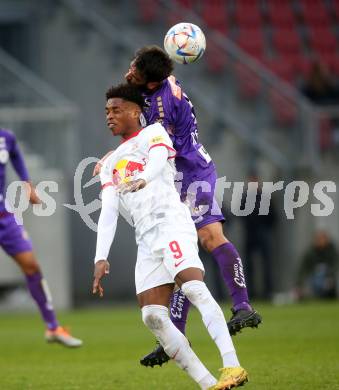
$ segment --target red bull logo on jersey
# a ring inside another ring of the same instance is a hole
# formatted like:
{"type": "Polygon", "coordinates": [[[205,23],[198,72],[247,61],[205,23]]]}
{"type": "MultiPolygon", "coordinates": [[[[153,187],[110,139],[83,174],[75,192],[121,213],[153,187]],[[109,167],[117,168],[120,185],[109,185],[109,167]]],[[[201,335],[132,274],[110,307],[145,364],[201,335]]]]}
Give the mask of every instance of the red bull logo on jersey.
{"type": "Polygon", "coordinates": [[[131,181],[134,175],[139,172],[142,172],[144,169],[145,162],[141,163],[140,162],[130,161],[126,159],[123,159],[118,162],[113,170],[113,185],[117,185],[131,181]]]}

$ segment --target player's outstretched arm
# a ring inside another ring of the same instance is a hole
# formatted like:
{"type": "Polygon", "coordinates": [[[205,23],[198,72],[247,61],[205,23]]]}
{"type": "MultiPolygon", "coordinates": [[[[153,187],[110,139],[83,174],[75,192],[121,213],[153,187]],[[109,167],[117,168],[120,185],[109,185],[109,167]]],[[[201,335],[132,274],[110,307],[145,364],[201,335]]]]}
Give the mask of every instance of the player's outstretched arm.
{"type": "Polygon", "coordinates": [[[10,151],[10,157],[12,165],[17,174],[21,180],[25,182],[26,192],[31,204],[41,204],[41,200],[37,194],[35,189],[29,179],[29,174],[22,154],[16,140],[14,134],[12,134],[12,143],[10,151]]]}
{"type": "Polygon", "coordinates": [[[17,143],[15,136],[11,132],[12,138],[12,140],[10,152],[10,157],[12,165],[17,174],[20,178],[22,181],[29,182],[29,176],[27,168],[22,154],[17,143]]]}
{"type": "Polygon", "coordinates": [[[93,294],[94,294],[98,293],[101,298],[104,294],[104,290],[101,284],[101,280],[105,275],[109,274],[109,268],[110,266],[107,260],[100,260],[95,263],[94,275],[93,286],[93,294]]]}
{"type": "Polygon", "coordinates": [[[104,290],[101,284],[102,278],[109,273],[109,264],[107,260],[112,242],[114,238],[117,224],[118,214],[118,198],[115,189],[109,185],[103,189],[102,196],[102,207],[98,223],[97,238],[94,273],[93,289],[92,290],[93,294],[99,293],[99,297],[103,297],[104,290]]]}
{"type": "Polygon", "coordinates": [[[31,204],[40,204],[42,203],[34,187],[30,181],[26,181],[25,183],[27,195],[31,204]]]}

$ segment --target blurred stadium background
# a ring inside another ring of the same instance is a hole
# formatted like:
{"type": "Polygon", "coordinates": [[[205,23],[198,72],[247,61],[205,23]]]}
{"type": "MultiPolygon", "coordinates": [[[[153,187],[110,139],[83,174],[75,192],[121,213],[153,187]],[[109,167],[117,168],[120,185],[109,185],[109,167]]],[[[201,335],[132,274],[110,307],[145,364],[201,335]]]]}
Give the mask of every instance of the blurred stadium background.
{"type": "MultiPolygon", "coordinates": [[[[318,180],[332,180],[338,184],[339,118],[339,95],[336,88],[339,78],[339,0],[179,0],[0,0],[0,126],[12,129],[20,141],[33,182],[53,180],[60,184],[58,193],[51,194],[57,201],[57,212],[51,217],[38,217],[29,212],[24,213],[25,225],[31,236],[40,262],[52,290],[56,308],[87,308],[99,303],[90,294],[96,237],[77,213],[66,208],[63,204],[74,204],[74,172],[80,161],[90,156],[100,157],[117,144],[105,126],[104,93],[110,85],[120,82],[136,49],[147,44],[162,44],[163,37],[170,26],[182,21],[194,22],[203,28],[207,41],[207,51],[199,63],[188,66],[176,65],[175,72],[196,108],[201,140],[216,162],[219,176],[226,176],[229,181],[246,181],[249,176],[257,175],[260,181],[303,180],[312,188],[318,180]],[[313,98],[307,89],[316,63],[323,73],[328,94],[322,99],[313,98]]],[[[41,363],[39,356],[47,353],[44,345],[32,352],[32,343],[40,342],[41,330],[35,330],[32,338],[19,327],[39,326],[39,317],[6,314],[11,310],[22,311],[35,310],[25,289],[22,275],[2,253],[0,279],[1,343],[9,360],[12,364],[1,389],[47,388],[42,372],[57,382],[55,389],[102,388],[122,388],[119,369],[131,374],[125,346],[133,342],[133,362],[153,341],[147,330],[134,332],[135,321],[141,321],[136,311],[96,313],[92,316],[85,309],[66,315],[95,352],[92,358],[98,362],[104,358],[106,379],[99,385],[81,370],[93,371],[85,354],[71,369],[66,352],[56,352],[57,372],[46,366],[44,371],[34,371],[41,363]],[[28,386],[30,371],[37,375],[39,385],[28,386]],[[25,355],[31,357],[30,362],[22,360],[24,369],[18,378],[18,364],[25,355]],[[125,327],[127,333],[119,339],[118,326],[125,327]],[[100,323],[100,336],[94,338],[93,329],[100,323]],[[106,338],[114,324],[114,339],[106,338]],[[113,352],[118,347],[122,361],[113,352]],[[111,387],[107,380],[118,377],[111,387]]],[[[286,359],[296,366],[301,352],[309,371],[313,366],[312,353],[325,365],[335,361],[335,346],[338,340],[331,333],[337,326],[336,303],[277,312],[269,306],[262,306],[267,331],[246,334],[243,345],[238,346],[250,369],[263,375],[255,388],[305,389],[314,384],[313,379],[293,386],[286,359]],[[276,387],[277,378],[266,379],[272,372],[261,365],[262,359],[271,362],[273,352],[285,362],[284,387],[276,387]],[[287,350],[286,345],[299,337],[304,341],[287,350]],[[314,320],[319,332],[307,328],[314,320]],[[324,348],[310,349],[312,342],[324,348]],[[293,328],[295,318],[298,322],[297,331],[293,328]]],[[[268,239],[272,248],[269,260],[272,270],[273,289],[265,296],[264,267],[259,256],[255,258],[254,297],[278,304],[291,303],[296,299],[295,287],[303,254],[310,248],[315,231],[326,232],[335,245],[339,246],[338,192],[330,194],[335,204],[334,212],[329,217],[313,217],[310,211],[312,196],[305,206],[297,210],[295,220],[287,220],[284,213],[282,192],[273,198],[276,214],[268,239]]],[[[125,221],[121,221],[110,257],[113,272],[107,281],[103,304],[134,301],[134,265],[136,250],[133,231],[125,221]]],[[[229,210],[231,190],[226,190],[223,207],[228,216],[225,228],[228,236],[239,248],[246,266],[246,233],[244,218],[232,216],[229,210]]],[[[202,253],[206,265],[208,285],[220,301],[228,298],[217,271],[210,258],[202,253]]],[[[98,198],[99,184],[85,185],[91,178],[93,164],[86,168],[82,182],[84,204],[89,205],[98,198]]],[[[338,367],[333,368],[326,390],[338,389],[338,367]]],[[[141,370],[138,375],[138,389],[149,389],[147,372],[141,370]]],[[[307,372],[300,365],[299,376],[323,377],[320,364],[319,371],[307,372]]],[[[192,343],[203,340],[196,325],[192,325],[192,343]]],[[[166,374],[157,372],[153,383],[163,383],[166,374]]],[[[198,348],[209,357],[204,342],[198,348]]],[[[96,210],[90,215],[95,222],[99,216],[96,210]]],[[[162,389],[174,389],[170,382],[162,389]]]]}
{"type": "MultiPolygon", "coordinates": [[[[242,181],[255,172],[259,180],[278,181],[305,180],[311,187],[319,180],[338,180],[339,112],[337,96],[316,105],[302,93],[316,60],[326,66],[334,86],[339,76],[338,28],[339,1],[260,1],[250,0],[228,1],[179,1],[145,0],[135,1],[43,0],[0,0],[0,120],[1,126],[12,128],[21,142],[33,181],[54,180],[59,183],[59,192],[53,195],[57,202],[57,211],[54,216],[41,218],[25,213],[25,224],[34,241],[36,251],[50,282],[57,307],[66,308],[91,302],[89,291],[96,234],[85,225],[78,213],[64,208],[63,203],[73,204],[73,176],[79,161],[90,156],[99,157],[117,143],[106,128],[103,115],[104,94],[108,86],[121,81],[135,49],[146,44],[162,44],[163,36],[170,26],[180,21],[191,21],[201,26],[207,36],[207,52],[199,63],[188,67],[177,65],[175,72],[196,107],[200,129],[200,137],[217,164],[219,176],[225,176],[232,181],[242,181]]],[[[314,218],[310,212],[310,201],[296,212],[296,220],[288,221],[284,215],[282,195],[273,200],[278,215],[271,240],[274,247],[270,259],[273,271],[273,294],[278,301],[289,300],[303,252],[309,247],[315,230],[326,230],[337,245],[339,234],[338,193],[332,193],[336,208],[330,217],[314,218]]],[[[135,249],[132,229],[122,221],[111,254],[115,280],[107,284],[106,301],[134,300],[133,272],[135,249]]],[[[11,262],[3,261],[0,283],[3,294],[2,305],[20,303],[23,298],[18,292],[8,299],[8,290],[22,284],[22,277],[11,262]]],[[[244,257],[244,230],[242,218],[230,216],[226,234],[239,246],[244,257]]],[[[228,295],[218,285],[218,274],[207,257],[208,283],[220,299],[228,295]]],[[[86,206],[98,196],[98,185],[94,184],[82,190],[86,206]]],[[[262,268],[258,259],[256,277],[257,296],[262,295],[262,268]]],[[[82,186],[91,178],[92,165],[85,170],[82,186]]],[[[231,191],[226,191],[223,205],[228,211],[231,191]]],[[[96,221],[98,211],[90,216],[96,221]]]]}

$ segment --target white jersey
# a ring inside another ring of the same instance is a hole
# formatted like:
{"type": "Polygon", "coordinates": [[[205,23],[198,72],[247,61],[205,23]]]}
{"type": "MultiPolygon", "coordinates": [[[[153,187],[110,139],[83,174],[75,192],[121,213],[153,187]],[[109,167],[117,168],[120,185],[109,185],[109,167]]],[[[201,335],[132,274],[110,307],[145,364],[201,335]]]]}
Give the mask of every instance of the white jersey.
{"type": "Polygon", "coordinates": [[[136,239],[138,243],[140,239],[148,230],[161,223],[176,224],[185,223],[191,224],[194,230],[194,226],[188,208],[182,203],[174,184],[174,178],[176,173],[174,161],[175,153],[172,142],[168,134],[161,124],[157,123],[149,126],[135,133],[121,144],[105,161],[100,175],[102,187],[111,186],[115,187],[119,185],[139,178],[143,178],[143,171],[147,166],[149,153],[150,149],[160,146],[165,146],[168,150],[168,160],[163,170],[154,179],[147,183],[145,187],[137,192],[122,194],[118,192],[116,193],[119,198],[119,203],[129,214],[136,230],[136,239]]]}

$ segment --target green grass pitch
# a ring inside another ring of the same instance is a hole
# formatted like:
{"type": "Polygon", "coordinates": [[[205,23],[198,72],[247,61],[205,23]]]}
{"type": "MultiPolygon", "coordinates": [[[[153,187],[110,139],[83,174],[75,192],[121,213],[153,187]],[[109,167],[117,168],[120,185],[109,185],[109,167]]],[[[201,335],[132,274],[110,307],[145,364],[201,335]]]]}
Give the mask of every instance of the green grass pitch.
{"type": "MultiPolygon", "coordinates": [[[[77,350],[70,350],[58,345],[47,345],[43,339],[43,327],[38,316],[33,314],[0,314],[0,389],[5,390],[47,389],[52,390],[119,390],[131,389],[146,390],[189,390],[198,388],[172,361],[161,368],[145,368],[139,365],[139,358],[153,347],[154,341],[152,336],[142,323],[139,312],[135,305],[124,308],[109,308],[76,311],[68,314],[63,313],[59,316],[63,324],[70,324],[75,335],[84,339],[84,347],[77,350]]],[[[257,305],[264,318],[264,324],[257,330],[247,329],[234,338],[235,343],[242,365],[249,371],[250,381],[244,388],[250,390],[303,390],[316,389],[339,390],[339,303],[309,303],[309,304],[274,307],[267,305],[257,305]]],[[[196,352],[215,376],[220,363],[217,351],[204,328],[196,311],[192,311],[189,320],[188,335],[196,352]]]]}

